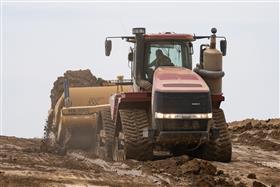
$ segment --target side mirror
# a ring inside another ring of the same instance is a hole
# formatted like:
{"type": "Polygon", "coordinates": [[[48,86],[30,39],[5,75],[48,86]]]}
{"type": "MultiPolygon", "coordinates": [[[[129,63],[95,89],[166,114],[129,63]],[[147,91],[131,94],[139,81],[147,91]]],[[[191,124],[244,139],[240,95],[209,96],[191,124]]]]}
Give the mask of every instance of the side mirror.
{"type": "Polygon", "coordinates": [[[227,45],[227,41],[225,40],[220,40],[220,49],[221,51],[223,56],[226,56],[227,45]]]}
{"type": "Polygon", "coordinates": [[[106,56],[110,56],[111,51],[112,47],[112,41],[111,40],[107,40],[106,38],[105,43],[105,54],[106,56]]]}
{"type": "Polygon", "coordinates": [[[128,57],[128,61],[132,62],[133,60],[133,52],[129,52],[128,57]]]}

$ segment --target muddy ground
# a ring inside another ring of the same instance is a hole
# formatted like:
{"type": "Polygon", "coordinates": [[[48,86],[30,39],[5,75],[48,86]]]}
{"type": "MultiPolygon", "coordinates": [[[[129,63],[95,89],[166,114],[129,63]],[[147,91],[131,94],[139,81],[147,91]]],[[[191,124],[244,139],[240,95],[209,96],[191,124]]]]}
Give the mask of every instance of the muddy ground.
{"type": "Polygon", "coordinates": [[[113,162],[105,161],[95,157],[93,154],[76,150],[70,151],[64,156],[48,153],[40,152],[41,139],[25,139],[13,137],[0,137],[0,187],[19,186],[123,186],[199,186],[203,187],[212,186],[252,186],[256,187],[267,186],[280,186],[280,119],[274,119],[263,121],[249,119],[239,122],[231,122],[229,126],[233,142],[233,157],[232,162],[228,163],[211,162],[198,159],[187,156],[158,158],[156,160],[143,162],[132,160],[128,160],[124,162],[113,162]]]}

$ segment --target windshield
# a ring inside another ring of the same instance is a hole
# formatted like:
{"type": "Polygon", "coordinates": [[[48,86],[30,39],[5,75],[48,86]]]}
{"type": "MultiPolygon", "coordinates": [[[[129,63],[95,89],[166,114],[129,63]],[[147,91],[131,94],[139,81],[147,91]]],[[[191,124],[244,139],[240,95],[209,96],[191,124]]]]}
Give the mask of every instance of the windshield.
{"type": "Polygon", "coordinates": [[[157,68],[159,66],[172,66],[183,67],[182,54],[182,46],[179,44],[150,44],[148,48],[148,54],[147,58],[148,62],[148,67],[153,67],[157,68]]]}
{"type": "Polygon", "coordinates": [[[151,82],[153,81],[153,74],[155,70],[159,67],[163,66],[184,67],[190,69],[192,69],[192,63],[190,50],[189,46],[191,46],[184,43],[164,42],[159,42],[155,43],[148,43],[146,46],[146,53],[144,71],[146,79],[151,82]]]}

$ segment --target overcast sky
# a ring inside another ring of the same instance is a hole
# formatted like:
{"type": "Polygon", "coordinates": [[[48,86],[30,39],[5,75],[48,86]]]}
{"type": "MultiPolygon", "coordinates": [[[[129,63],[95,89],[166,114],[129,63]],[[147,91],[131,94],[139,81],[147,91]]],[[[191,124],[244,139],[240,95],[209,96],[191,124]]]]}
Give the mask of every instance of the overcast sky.
{"type": "MultiPolygon", "coordinates": [[[[130,70],[127,65],[128,44],[120,40],[114,40],[112,54],[109,58],[104,56],[104,40],[106,36],[130,35],[133,27],[146,27],[147,32],[154,33],[167,31],[200,35],[209,35],[211,27],[216,27],[219,35],[227,36],[228,46],[227,55],[224,59],[224,70],[226,74],[223,80],[223,90],[226,100],[222,105],[228,121],[239,120],[247,118],[254,118],[263,119],[279,117],[279,12],[278,3],[10,3],[6,2],[2,8],[3,12],[3,21],[2,28],[3,32],[2,51],[3,66],[1,80],[3,84],[2,123],[2,135],[29,137],[42,137],[44,124],[50,104],[50,92],[54,80],[67,70],[90,69],[96,76],[108,79],[113,79],[120,74],[130,77],[130,70]]],[[[193,44],[195,53],[193,62],[194,66],[198,62],[199,46],[201,42],[197,42],[193,44]]]]}

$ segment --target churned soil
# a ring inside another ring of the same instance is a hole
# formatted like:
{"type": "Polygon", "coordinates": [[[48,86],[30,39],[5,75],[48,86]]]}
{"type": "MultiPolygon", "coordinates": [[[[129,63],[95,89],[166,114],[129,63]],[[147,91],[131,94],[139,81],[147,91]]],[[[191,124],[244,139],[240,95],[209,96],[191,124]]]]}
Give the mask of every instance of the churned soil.
{"type": "Polygon", "coordinates": [[[203,160],[185,155],[174,157],[159,157],[152,161],[144,161],[129,160],[122,162],[112,162],[103,160],[95,157],[93,153],[76,150],[68,151],[67,155],[61,156],[56,154],[41,152],[40,149],[41,139],[25,139],[21,138],[0,136],[0,187],[27,186],[159,186],[197,186],[201,187],[214,186],[236,186],[240,187],[247,186],[280,186],[280,160],[279,139],[280,119],[258,120],[249,119],[242,121],[229,123],[229,127],[233,143],[233,157],[231,163],[212,162],[203,160]]]}

